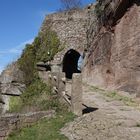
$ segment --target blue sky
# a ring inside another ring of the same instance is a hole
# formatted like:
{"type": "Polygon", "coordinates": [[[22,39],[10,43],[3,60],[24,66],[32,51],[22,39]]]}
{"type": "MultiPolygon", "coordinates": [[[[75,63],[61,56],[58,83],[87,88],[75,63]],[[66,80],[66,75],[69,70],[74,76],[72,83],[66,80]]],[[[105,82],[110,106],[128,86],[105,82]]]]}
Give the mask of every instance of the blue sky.
{"type": "MultiPolygon", "coordinates": [[[[48,14],[56,11],[60,8],[60,4],[59,0],[0,0],[0,18],[1,16],[0,23],[0,72],[10,63],[15,60],[19,57],[26,43],[31,43],[33,40],[35,36],[37,36],[40,27],[43,21],[44,17],[48,14]]],[[[92,2],[94,2],[94,0],[82,0],[84,5],[86,5],[92,2]]]]}

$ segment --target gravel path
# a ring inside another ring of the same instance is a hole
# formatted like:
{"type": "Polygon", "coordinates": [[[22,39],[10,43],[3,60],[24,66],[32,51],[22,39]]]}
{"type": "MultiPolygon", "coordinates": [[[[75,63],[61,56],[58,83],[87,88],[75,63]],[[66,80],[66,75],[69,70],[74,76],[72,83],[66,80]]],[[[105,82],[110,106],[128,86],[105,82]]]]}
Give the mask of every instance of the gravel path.
{"type": "Polygon", "coordinates": [[[66,126],[61,130],[63,134],[67,136],[70,140],[140,140],[140,111],[134,107],[128,106],[123,103],[123,102],[115,100],[111,98],[107,97],[102,94],[100,94],[96,91],[91,91],[90,87],[86,86],[83,87],[84,91],[83,96],[84,104],[88,106],[91,112],[75,119],[73,122],[66,124],[66,126]]]}

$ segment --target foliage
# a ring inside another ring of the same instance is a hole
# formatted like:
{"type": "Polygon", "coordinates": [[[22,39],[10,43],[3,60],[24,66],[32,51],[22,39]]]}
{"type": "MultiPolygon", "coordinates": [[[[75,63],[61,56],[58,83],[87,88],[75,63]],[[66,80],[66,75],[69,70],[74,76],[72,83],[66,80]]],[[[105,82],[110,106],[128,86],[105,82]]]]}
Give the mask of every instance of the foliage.
{"type": "Polygon", "coordinates": [[[95,12],[96,16],[100,19],[101,17],[104,13],[104,9],[105,9],[103,5],[102,6],[100,2],[96,2],[98,3],[95,5],[95,12]]]}
{"type": "Polygon", "coordinates": [[[95,86],[91,86],[91,90],[99,93],[103,95],[113,99],[116,100],[122,101],[125,105],[132,106],[138,106],[138,104],[133,100],[134,99],[120,94],[114,91],[106,91],[103,89],[99,88],[95,86]]]}
{"type": "MultiPolygon", "coordinates": [[[[66,123],[73,120],[75,116],[75,115],[68,111],[67,106],[59,102],[59,98],[53,97],[54,96],[51,91],[51,87],[45,86],[47,85],[43,83],[39,80],[41,79],[38,79],[32,83],[21,96],[20,101],[22,101],[22,108],[24,108],[26,106],[35,106],[42,110],[54,109],[56,111],[56,115],[55,118],[49,119],[44,119],[36,123],[32,126],[30,127],[26,127],[16,131],[12,132],[9,136],[8,140],[47,140],[45,139],[52,140],[67,140],[67,138],[61,134],[60,135],[60,130],[65,124],[66,123]]],[[[17,106],[18,106],[19,101],[16,105],[17,106]]],[[[16,108],[14,104],[15,109],[17,109],[17,107],[16,108]]],[[[19,110],[16,110],[16,111],[17,112],[19,110]]],[[[17,100],[18,99],[14,100],[17,101],[17,100]]]]}
{"type": "Polygon", "coordinates": [[[37,55],[37,60],[45,61],[52,60],[54,56],[58,51],[60,43],[60,42],[55,32],[48,30],[46,32],[41,34],[40,37],[40,39],[42,43],[40,45],[36,55],[37,55]]]}
{"type": "Polygon", "coordinates": [[[21,58],[19,58],[18,63],[20,67],[24,74],[24,81],[27,86],[31,84],[33,80],[37,78],[36,63],[39,61],[45,61],[52,60],[54,56],[59,50],[60,41],[59,40],[55,32],[52,31],[47,29],[46,32],[42,33],[37,37],[35,39],[33,43],[31,44],[27,44],[21,56],[21,58]]]}
{"type": "Polygon", "coordinates": [[[66,123],[73,120],[75,116],[72,113],[68,112],[62,112],[64,111],[57,113],[56,117],[51,119],[44,119],[40,121],[36,124],[35,123],[32,127],[28,128],[27,127],[20,130],[11,134],[8,139],[9,140],[67,140],[67,138],[61,134],[60,135],[60,130],[64,125],[66,123]]]}
{"type": "Polygon", "coordinates": [[[33,45],[27,44],[25,49],[24,49],[21,57],[18,61],[18,63],[20,67],[21,71],[23,71],[24,77],[24,81],[26,85],[29,85],[32,81],[34,78],[36,72],[35,68],[36,60],[36,50],[35,50],[33,45]]]}
{"type": "Polygon", "coordinates": [[[65,47],[63,46],[60,47],[60,42],[55,32],[49,30],[45,30],[47,31],[43,33],[40,33],[38,37],[37,36],[32,44],[27,44],[25,49],[24,49],[22,54],[18,61],[19,66],[22,71],[23,71],[24,75],[24,81],[26,85],[26,88],[23,94],[19,97],[14,97],[10,98],[10,112],[23,112],[28,111],[28,108],[40,110],[47,110],[52,109],[56,111],[57,113],[56,117],[52,119],[44,119],[36,124],[29,128],[24,128],[15,132],[11,133],[8,139],[11,140],[41,140],[45,139],[58,140],[67,140],[64,136],[59,133],[60,128],[62,128],[66,122],[70,121],[74,118],[73,114],[67,111],[67,106],[63,105],[65,104],[60,103],[58,96],[54,95],[52,92],[52,88],[41,81],[38,76],[36,68],[36,63],[39,61],[44,61],[44,62],[52,60],[54,56],[57,52],[62,50],[65,47]]]}
{"type": "Polygon", "coordinates": [[[9,108],[10,106],[9,111],[10,112],[17,112],[21,111],[23,104],[23,103],[20,97],[14,96],[12,97],[10,97],[9,108]]]}
{"type": "Polygon", "coordinates": [[[35,79],[37,80],[32,81],[32,83],[28,86],[27,87],[23,94],[19,97],[11,97],[10,100],[10,108],[9,112],[22,112],[29,109],[27,108],[30,108],[40,110],[44,110],[53,109],[57,111],[59,111],[65,108],[67,109],[67,107],[63,104],[61,103],[60,105],[59,98],[57,96],[52,93],[52,91],[51,87],[42,82],[40,79],[35,79]]]}
{"type": "Polygon", "coordinates": [[[41,110],[56,109],[58,106],[59,108],[59,102],[58,98],[55,97],[52,93],[51,87],[49,86],[48,86],[39,79],[38,79],[32,83],[25,91],[21,96],[21,100],[22,99],[24,104],[26,104],[26,106],[35,106],[35,107],[40,109],[41,110]]]}

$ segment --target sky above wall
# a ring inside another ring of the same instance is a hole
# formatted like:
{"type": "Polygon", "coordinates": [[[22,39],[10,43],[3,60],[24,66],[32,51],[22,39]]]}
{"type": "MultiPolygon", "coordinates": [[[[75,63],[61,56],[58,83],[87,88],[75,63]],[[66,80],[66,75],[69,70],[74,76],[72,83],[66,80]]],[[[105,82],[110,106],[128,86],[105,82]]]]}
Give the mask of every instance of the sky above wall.
{"type": "MultiPolygon", "coordinates": [[[[1,16],[0,23],[0,72],[11,62],[16,60],[20,55],[26,43],[32,43],[35,36],[37,36],[39,29],[42,23],[45,16],[45,15],[58,11],[60,8],[60,4],[59,0],[0,0],[0,18],[1,16]]],[[[83,5],[86,5],[95,1],[96,0],[82,0],[83,5]]]]}

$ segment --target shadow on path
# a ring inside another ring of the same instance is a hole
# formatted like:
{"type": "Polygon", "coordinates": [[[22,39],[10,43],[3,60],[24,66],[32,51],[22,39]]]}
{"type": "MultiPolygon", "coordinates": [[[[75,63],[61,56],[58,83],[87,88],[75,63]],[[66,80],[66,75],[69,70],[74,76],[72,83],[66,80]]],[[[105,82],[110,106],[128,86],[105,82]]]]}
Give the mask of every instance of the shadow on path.
{"type": "Polygon", "coordinates": [[[81,113],[85,114],[93,112],[97,110],[98,110],[98,108],[90,107],[89,107],[84,104],[81,104],[85,107],[87,107],[81,111],[83,112],[81,113]]]}

